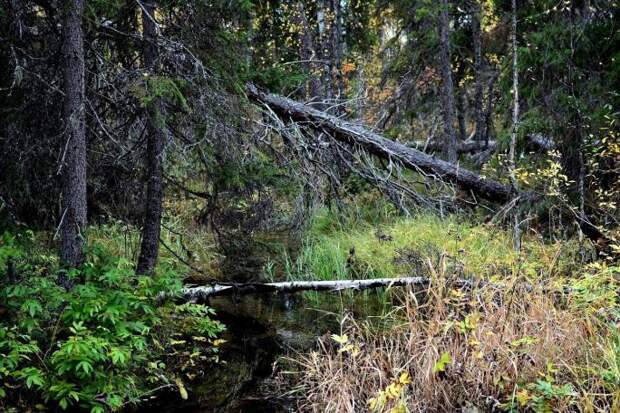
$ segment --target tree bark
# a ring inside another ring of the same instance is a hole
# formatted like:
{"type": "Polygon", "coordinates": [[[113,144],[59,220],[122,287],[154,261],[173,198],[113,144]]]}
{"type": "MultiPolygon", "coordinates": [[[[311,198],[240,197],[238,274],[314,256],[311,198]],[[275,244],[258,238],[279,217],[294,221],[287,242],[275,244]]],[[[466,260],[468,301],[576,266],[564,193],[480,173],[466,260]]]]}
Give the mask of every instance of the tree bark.
{"type": "MultiPolygon", "coordinates": [[[[139,275],[153,273],[158,257],[161,226],[161,219],[163,211],[163,175],[162,158],[165,139],[165,124],[163,102],[157,97],[149,105],[147,109],[147,172],[148,176],[147,187],[147,192],[140,253],[136,271],[139,275]]],[[[155,18],[155,11],[156,7],[154,3],[144,3],[142,14],[145,44],[143,54],[145,67],[152,74],[157,72],[158,52],[157,44],[158,30],[155,18]]]]}
{"type": "MultiPolygon", "coordinates": [[[[511,137],[509,153],[509,170],[512,188],[515,193],[519,191],[516,175],[516,144],[519,121],[519,96],[518,89],[519,85],[518,78],[517,20],[517,11],[516,0],[512,0],[512,52],[513,56],[512,63],[513,87],[512,85],[513,99],[513,109],[512,122],[511,137]]],[[[515,204],[514,221],[514,246],[516,251],[520,251],[521,247],[521,232],[519,206],[515,204]]]]}
{"type": "Polygon", "coordinates": [[[323,63],[323,68],[321,76],[322,88],[323,86],[322,97],[325,102],[322,108],[326,110],[329,106],[331,104],[333,87],[331,74],[333,70],[331,66],[332,62],[330,50],[331,31],[329,26],[330,22],[327,18],[326,14],[329,10],[327,2],[330,0],[319,0],[317,3],[317,11],[316,15],[318,30],[318,39],[317,43],[320,50],[319,55],[320,58],[323,63]]]}
{"type": "Polygon", "coordinates": [[[474,72],[475,80],[474,103],[475,133],[474,140],[480,141],[485,140],[485,118],[483,110],[483,79],[482,72],[483,68],[482,53],[481,16],[481,7],[477,0],[470,0],[470,6],[472,23],[472,37],[474,49],[474,72]]]}
{"type": "Polygon", "coordinates": [[[496,181],[479,176],[475,173],[451,163],[436,158],[400,143],[389,140],[358,125],[354,124],[285,97],[260,91],[253,84],[247,84],[246,92],[250,98],[268,105],[274,112],[298,122],[307,122],[312,127],[319,130],[326,130],[336,139],[349,144],[358,145],[374,155],[400,162],[404,166],[415,171],[422,171],[433,175],[438,178],[454,182],[466,190],[470,190],[483,198],[497,202],[507,202],[511,197],[511,188],[496,181]]]}
{"type": "Polygon", "coordinates": [[[466,103],[467,97],[464,83],[461,87],[461,82],[465,75],[464,63],[461,61],[455,77],[456,93],[456,99],[455,106],[457,117],[458,130],[457,141],[457,149],[459,143],[464,141],[467,139],[466,124],[466,103]]]}
{"type": "Polygon", "coordinates": [[[64,265],[75,268],[84,262],[85,231],[87,219],[86,184],[86,154],[84,56],[82,24],[84,5],[83,0],[66,0],[63,5],[64,13],[64,23],[62,32],[63,44],[62,48],[64,71],[63,79],[64,99],[63,107],[64,127],[63,153],[60,166],[62,175],[62,211],[60,227],[62,237],[61,260],[64,265]]]}
{"type": "Polygon", "coordinates": [[[440,49],[439,57],[440,69],[442,80],[442,98],[444,125],[444,138],[445,142],[444,155],[445,159],[451,163],[456,163],[458,159],[458,155],[456,149],[457,138],[454,126],[455,114],[454,91],[451,63],[450,51],[449,26],[449,9],[448,0],[441,0],[440,5],[439,25],[440,49]]]}
{"type": "Polygon", "coordinates": [[[313,101],[321,99],[321,85],[317,75],[322,70],[318,67],[317,56],[311,29],[307,17],[303,1],[298,1],[296,9],[294,11],[294,18],[296,23],[299,27],[299,52],[303,67],[308,77],[306,84],[306,99],[313,101]]]}
{"type": "MultiPolygon", "coordinates": [[[[335,79],[333,79],[333,94],[338,102],[344,98],[344,80],[342,70],[342,62],[344,54],[345,41],[344,38],[344,20],[341,0],[330,0],[330,5],[333,16],[333,20],[331,29],[332,45],[332,65],[335,79]]],[[[339,105],[337,113],[342,113],[342,108],[339,105]]]]}

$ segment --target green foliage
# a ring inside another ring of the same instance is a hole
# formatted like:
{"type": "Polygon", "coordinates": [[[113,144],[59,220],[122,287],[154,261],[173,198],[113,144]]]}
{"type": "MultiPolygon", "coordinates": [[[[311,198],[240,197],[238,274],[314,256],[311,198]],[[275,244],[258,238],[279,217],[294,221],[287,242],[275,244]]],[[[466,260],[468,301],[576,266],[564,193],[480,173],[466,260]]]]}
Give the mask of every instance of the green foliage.
{"type": "Polygon", "coordinates": [[[166,366],[168,357],[184,358],[172,348],[171,335],[176,334],[195,338],[194,351],[215,357],[215,347],[209,344],[223,329],[222,325],[212,319],[213,311],[206,306],[194,304],[176,305],[160,296],[175,297],[180,293],[181,285],[178,275],[164,269],[155,277],[136,276],[127,260],[111,258],[102,248],[94,248],[88,261],[80,271],[72,270],[67,276],[82,278],[70,292],[56,284],[57,272],[51,270],[48,275],[39,276],[40,270],[34,260],[24,260],[25,250],[6,234],[0,249],[0,264],[9,257],[16,260],[19,279],[13,283],[3,282],[0,292],[0,308],[4,313],[0,326],[0,405],[7,407],[20,400],[19,395],[32,395],[57,404],[62,410],[75,407],[95,413],[118,409],[127,403],[134,401],[151,388],[174,383],[174,365],[166,366]]]}
{"type": "Polygon", "coordinates": [[[426,275],[429,264],[436,265],[441,262],[459,275],[500,280],[513,274],[517,262],[520,267],[519,271],[530,279],[546,279],[556,273],[569,273],[577,266],[576,245],[567,241],[547,245],[533,237],[525,237],[523,244],[523,253],[520,257],[512,248],[510,233],[494,226],[478,225],[458,216],[440,218],[432,214],[422,213],[412,218],[398,218],[383,209],[367,208],[366,213],[348,219],[349,224],[335,221],[333,215],[324,210],[319,212],[297,258],[288,260],[287,271],[292,278],[327,279],[373,278],[413,275],[426,275]]]}

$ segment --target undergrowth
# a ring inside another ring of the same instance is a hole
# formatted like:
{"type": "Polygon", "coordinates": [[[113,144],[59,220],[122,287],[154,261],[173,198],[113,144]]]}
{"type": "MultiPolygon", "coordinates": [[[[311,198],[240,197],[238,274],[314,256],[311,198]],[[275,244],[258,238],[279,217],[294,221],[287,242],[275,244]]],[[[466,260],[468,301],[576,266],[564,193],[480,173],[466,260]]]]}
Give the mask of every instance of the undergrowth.
{"type": "Polygon", "coordinates": [[[556,276],[569,274],[580,265],[579,246],[575,241],[544,242],[538,237],[529,234],[523,241],[523,249],[521,255],[514,252],[510,233],[492,225],[476,225],[458,215],[442,218],[430,213],[423,213],[411,218],[392,218],[378,223],[356,222],[354,226],[340,225],[332,221],[330,212],[322,211],[315,220],[315,224],[296,258],[288,258],[286,270],[289,279],[319,279],[323,280],[361,278],[374,278],[404,276],[422,276],[428,274],[428,260],[435,266],[441,258],[450,268],[452,273],[460,276],[499,280],[512,276],[517,271],[531,279],[550,279],[556,276]]]}
{"type": "Polygon", "coordinates": [[[570,294],[537,285],[525,284],[517,277],[506,280],[504,284],[476,288],[468,291],[452,288],[445,266],[429,267],[433,283],[426,291],[402,293],[402,304],[381,319],[381,323],[361,321],[346,316],[343,320],[341,333],[319,339],[317,350],[291,358],[293,370],[281,372],[280,379],[286,382],[293,377],[301,411],[318,412],[433,412],[456,411],[611,412],[620,411],[620,354],[618,326],[620,315],[617,291],[620,268],[594,265],[573,281],[570,294]]]}
{"type": "Polygon", "coordinates": [[[217,360],[217,337],[224,327],[213,319],[213,311],[207,306],[195,304],[176,304],[170,300],[179,294],[182,286],[180,274],[163,264],[155,276],[137,276],[130,261],[120,258],[99,246],[92,247],[82,268],[70,271],[67,275],[75,280],[75,286],[68,292],[57,284],[59,269],[55,266],[56,256],[38,248],[30,231],[15,235],[5,233],[0,240],[0,388],[0,411],[26,411],[38,406],[40,400],[63,409],[79,409],[95,413],[118,410],[128,404],[137,402],[153,391],[169,387],[178,389],[182,398],[187,398],[182,376],[197,373],[191,370],[217,360]],[[162,300],[162,294],[171,298],[162,300]]]}
{"type": "Polygon", "coordinates": [[[603,412],[620,411],[620,346],[618,296],[620,268],[600,262],[584,263],[589,248],[572,239],[555,242],[541,239],[532,229],[524,235],[521,253],[514,252],[511,232],[456,213],[446,218],[424,213],[405,219],[383,211],[374,216],[370,213],[357,214],[371,219],[336,220],[333,213],[322,209],[295,259],[288,257],[286,272],[289,279],[346,279],[409,276],[427,276],[432,282],[422,291],[391,288],[381,293],[387,302],[398,304],[378,318],[359,320],[345,312],[340,333],[321,337],[315,350],[294,355],[283,361],[278,380],[297,397],[299,410],[313,412],[441,412],[446,411],[603,412]],[[455,288],[454,278],[484,281],[469,289],[455,288]]]}

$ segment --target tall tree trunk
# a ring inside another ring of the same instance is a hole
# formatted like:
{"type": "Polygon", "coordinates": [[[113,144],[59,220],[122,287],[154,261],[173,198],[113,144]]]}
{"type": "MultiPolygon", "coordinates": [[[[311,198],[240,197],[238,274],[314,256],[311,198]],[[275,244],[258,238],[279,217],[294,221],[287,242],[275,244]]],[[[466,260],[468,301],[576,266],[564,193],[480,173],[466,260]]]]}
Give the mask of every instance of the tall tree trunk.
{"type": "MultiPolygon", "coordinates": [[[[148,176],[146,201],[140,253],[136,270],[138,274],[147,274],[152,273],[157,262],[160,238],[163,195],[163,177],[162,158],[165,139],[165,125],[163,103],[160,98],[156,98],[153,102],[149,103],[146,130],[147,128],[147,172],[148,176]]],[[[144,33],[144,63],[148,72],[157,73],[158,49],[157,43],[158,29],[155,19],[156,5],[144,3],[142,14],[144,33]]]]}
{"type": "Polygon", "coordinates": [[[467,140],[466,123],[466,92],[464,84],[461,85],[462,80],[464,79],[465,73],[465,69],[464,62],[460,62],[455,78],[456,89],[457,91],[455,106],[456,105],[457,120],[458,126],[458,140],[463,141],[467,140]]]}
{"type": "MultiPolygon", "coordinates": [[[[511,32],[512,40],[512,58],[513,84],[512,88],[513,96],[513,107],[512,122],[511,137],[509,153],[509,170],[512,188],[515,193],[518,193],[518,184],[516,176],[516,144],[519,120],[518,66],[517,31],[517,11],[516,0],[512,0],[512,28],[511,32]]],[[[520,251],[521,243],[521,234],[520,221],[519,204],[515,205],[514,222],[514,246],[516,251],[520,251]]]]}
{"type": "Polygon", "coordinates": [[[321,100],[321,86],[320,81],[317,77],[321,69],[317,61],[317,54],[310,26],[305,12],[304,1],[298,1],[294,16],[295,23],[299,26],[299,53],[303,68],[308,77],[305,89],[306,98],[312,101],[321,100]]]}
{"type": "Polygon", "coordinates": [[[495,72],[491,77],[488,82],[487,91],[487,104],[486,108],[484,112],[484,120],[485,124],[484,129],[484,140],[487,144],[491,140],[495,140],[494,113],[494,105],[495,83],[499,75],[499,72],[495,72]]]}
{"type": "Polygon", "coordinates": [[[329,10],[327,2],[330,0],[319,0],[317,6],[318,46],[320,49],[319,57],[323,63],[323,70],[321,75],[323,90],[323,98],[326,103],[322,109],[324,110],[328,108],[332,100],[332,90],[333,90],[331,73],[332,71],[331,65],[330,40],[330,22],[326,15],[329,10]]]}
{"type": "MultiPolygon", "coordinates": [[[[333,88],[334,86],[333,94],[338,100],[342,100],[344,97],[344,82],[342,70],[342,62],[344,54],[345,43],[344,38],[344,20],[341,0],[330,0],[333,17],[332,30],[332,64],[335,78],[333,88]]],[[[343,109],[340,106],[339,109],[343,109]]]]}
{"type": "Polygon", "coordinates": [[[482,53],[481,18],[481,7],[477,0],[470,0],[470,5],[472,24],[472,34],[474,50],[474,70],[475,81],[474,104],[475,132],[474,139],[480,141],[485,139],[485,118],[483,110],[483,79],[482,72],[483,68],[482,53]]]}
{"type": "Polygon", "coordinates": [[[63,80],[64,98],[63,110],[64,124],[63,154],[61,160],[60,170],[62,174],[62,211],[60,228],[62,236],[61,260],[67,267],[77,267],[84,262],[85,231],[87,219],[86,184],[86,154],[84,56],[82,21],[84,6],[83,0],[66,0],[63,5],[64,15],[64,22],[62,34],[63,46],[62,45],[64,72],[63,80]]]}
{"type": "Polygon", "coordinates": [[[442,100],[444,124],[444,137],[445,141],[444,156],[447,161],[452,163],[456,163],[458,159],[457,150],[457,141],[454,126],[455,115],[454,102],[454,91],[452,75],[450,52],[449,25],[449,9],[448,0],[441,0],[440,5],[441,8],[439,18],[440,51],[439,55],[440,61],[440,70],[443,83],[442,86],[442,100]]]}

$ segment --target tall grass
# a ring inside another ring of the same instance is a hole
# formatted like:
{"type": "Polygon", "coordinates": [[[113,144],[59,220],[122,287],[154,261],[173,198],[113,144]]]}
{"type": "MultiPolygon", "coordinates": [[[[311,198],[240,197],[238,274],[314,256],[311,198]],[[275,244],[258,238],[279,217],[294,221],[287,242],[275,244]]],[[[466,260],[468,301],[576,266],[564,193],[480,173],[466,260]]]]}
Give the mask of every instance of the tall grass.
{"type": "Polygon", "coordinates": [[[550,278],[558,274],[569,274],[578,262],[578,245],[574,242],[545,243],[534,235],[528,235],[524,241],[521,256],[512,249],[511,235],[506,231],[490,225],[473,225],[457,214],[445,219],[431,214],[421,214],[411,218],[396,218],[386,223],[372,224],[364,221],[348,226],[340,226],[330,222],[328,213],[324,211],[316,219],[316,224],[303,244],[298,256],[287,260],[286,271],[289,279],[334,279],[388,277],[418,275],[426,270],[426,259],[436,263],[442,256],[453,272],[466,277],[476,277],[497,280],[512,276],[515,269],[532,279],[550,278]]]}
{"type": "Polygon", "coordinates": [[[574,293],[567,297],[549,291],[547,287],[524,288],[520,278],[505,280],[504,287],[486,287],[464,292],[451,288],[448,274],[442,266],[429,268],[433,283],[423,296],[409,292],[402,295],[402,305],[383,318],[383,327],[377,329],[376,324],[345,317],[339,334],[319,339],[317,350],[292,358],[294,369],[281,375],[281,379],[293,377],[299,396],[299,410],[311,412],[436,412],[455,411],[620,412],[620,360],[617,309],[619,299],[606,293],[618,289],[618,268],[611,277],[592,278],[600,273],[582,275],[574,284],[574,293]]]}

